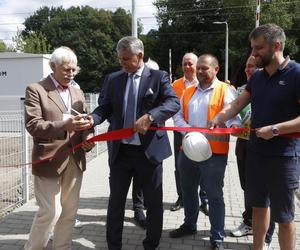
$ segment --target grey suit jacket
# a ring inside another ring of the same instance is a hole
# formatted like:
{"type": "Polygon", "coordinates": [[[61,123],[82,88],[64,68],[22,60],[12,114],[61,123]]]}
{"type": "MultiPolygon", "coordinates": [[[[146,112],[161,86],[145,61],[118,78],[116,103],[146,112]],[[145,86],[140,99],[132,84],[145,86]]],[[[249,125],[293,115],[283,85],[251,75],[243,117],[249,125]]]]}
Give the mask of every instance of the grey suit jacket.
{"type": "MultiPolygon", "coordinates": [[[[47,78],[37,83],[30,84],[26,89],[25,108],[25,122],[27,131],[33,136],[32,160],[33,162],[45,159],[51,156],[55,156],[53,159],[42,163],[33,164],[32,169],[32,173],[35,175],[49,177],[55,177],[60,175],[66,167],[69,160],[69,155],[73,154],[77,165],[83,172],[86,168],[85,152],[80,147],[73,152],[70,152],[71,148],[75,145],[83,141],[91,131],[77,132],[66,132],[63,125],[63,115],[65,108],[62,100],[54,84],[49,75],[47,78]]],[[[83,93],[80,89],[70,86],[71,100],[72,108],[81,113],[85,113],[85,101],[83,93]]]]}

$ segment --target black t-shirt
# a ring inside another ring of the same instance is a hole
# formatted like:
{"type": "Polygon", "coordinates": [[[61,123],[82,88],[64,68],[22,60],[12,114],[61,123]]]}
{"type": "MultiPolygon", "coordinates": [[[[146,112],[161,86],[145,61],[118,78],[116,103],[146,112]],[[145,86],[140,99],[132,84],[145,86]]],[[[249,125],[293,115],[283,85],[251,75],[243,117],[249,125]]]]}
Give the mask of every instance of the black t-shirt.
{"type": "MultiPolygon", "coordinates": [[[[290,61],[284,69],[278,70],[270,77],[265,70],[256,71],[247,84],[246,89],[250,94],[251,98],[251,106],[252,110],[251,119],[251,124],[252,128],[258,128],[294,119],[300,115],[300,64],[290,61]]],[[[281,136],[275,137],[269,140],[265,140],[261,138],[256,137],[255,132],[251,132],[249,146],[255,151],[266,155],[289,156],[300,156],[300,139],[281,136]]]]}

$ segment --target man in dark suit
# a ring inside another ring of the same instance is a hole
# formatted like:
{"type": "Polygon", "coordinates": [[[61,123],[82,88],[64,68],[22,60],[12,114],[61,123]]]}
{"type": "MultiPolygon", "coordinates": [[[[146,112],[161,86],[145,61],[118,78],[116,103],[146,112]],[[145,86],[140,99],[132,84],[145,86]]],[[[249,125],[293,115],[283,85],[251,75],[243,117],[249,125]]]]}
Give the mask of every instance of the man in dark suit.
{"type": "Polygon", "coordinates": [[[179,101],[170,84],[167,73],[159,70],[153,70],[144,65],[143,59],[144,55],[144,49],[142,41],[134,37],[124,37],[117,43],[117,53],[122,69],[107,76],[103,91],[99,98],[99,105],[90,116],[91,123],[95,126],[110,118],[110,125],[112,130],[133,127],[136,133],[130,138],[111,142],[109,152],[110,178],[110,195],[107,216],[107,241],[109,250],[118,250],[122,248],[122,233],[126,199],[129,187],[133,176],[137,175],[140,179],[147,208],[147,228],[146,237],[143,242],[144,249],[153,250],[159,245],[162,229],[163,212],[162,199],[162,161],[171,155],[171,149],[166,131],[148,131],[150,126],[164,126],[164,122],[179,110],[179,101]]]}

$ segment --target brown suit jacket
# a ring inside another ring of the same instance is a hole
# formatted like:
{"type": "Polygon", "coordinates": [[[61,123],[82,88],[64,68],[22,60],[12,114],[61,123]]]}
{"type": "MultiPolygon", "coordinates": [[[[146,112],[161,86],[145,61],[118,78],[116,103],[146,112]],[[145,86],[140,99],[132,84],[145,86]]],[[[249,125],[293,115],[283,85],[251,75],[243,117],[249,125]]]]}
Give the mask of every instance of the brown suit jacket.
{"type": "MultiPolygon", "coordinates": [[[[25,122],[27,131],[31,134],[33,138],[32,161],[35,162],[53,156],[53,159],[42,163],[37,163],[32,165],[32,173],[35,175],[47,177],[58,177],[64,170],[68,163],[70,154],[73,154],[77,165],[83,172],[86,168],[86,163],[85,152],[80,147],[71,153],[71,148],[84,140],[91,131],[70,132],[70,133],[65,130],[63,124],[63,114],[65,110],[64,105],[59,93],[49,75],[47,78],[37,83],[30,84],[26,89],[25,108],[25,122]]],[[[83,93],[81,90],[71,86],[70,88],[72,108],[81,113],[85,113],[85,101],[83,93]]]]}

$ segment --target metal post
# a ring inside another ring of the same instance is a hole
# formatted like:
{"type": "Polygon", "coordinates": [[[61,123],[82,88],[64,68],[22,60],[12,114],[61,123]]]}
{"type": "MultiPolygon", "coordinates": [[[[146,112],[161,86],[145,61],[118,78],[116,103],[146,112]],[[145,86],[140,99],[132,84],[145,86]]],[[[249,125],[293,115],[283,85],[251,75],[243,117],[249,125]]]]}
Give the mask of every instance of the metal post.
{"type": "Polygon", "coordinates": [[[137,30],[137,24],[136,11],[135,4],[135,0],[132,0],[132,36],[137,37],[138,37],[137,30]]]}
{"type": "MultiPolygon", "coordinates": [[[[22,146],[22,163],[28,163],[29,161],[29,153],[28,155],[29,149],[29,137],[28,133],[25,128],[24,106],[24,102],[25,98],[21,98],[21,109],[22,113],[21,122],[21,126],[22,146]]],[[[23,190],[22,194],[23,202],[26,203],[29,201],[29,167],[30,166],[26,165],[22,167],[22,176],[23,190]]]]}
{"type": "Polygon", "coordinates": [[[169,71],[170,83],[172,83],[172,53],[170,48],[169,50],[169,71]]]}
{"type": "Polygon", "coordinates": [[[257,0],[256,3],[256,23],[255,27],[258,27],[259,26],[260,18],[260,7],[261,3],[260,0],[257,0]]]}
{"type": "Polygon", "coordinates": [[[225,81],[229,80],[228,79],[228,49],[229,43],[228,45],[229,41],[228,41],[229,39],[229,35],[228,24],[229,23],[225,22],[226,26],[226,35],[225,50],[225,81]]]}
{"type": "Polygon", "coordinates": [[[226,28],[226,32],[225,47],[225,81],[229,80],[228,79],[228,58],[229,42],[229,30],[227,21],[221,21],[223,22],[215,21],[217,22],[213,22],[213,24],[225,24],[226,28]]]}

